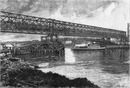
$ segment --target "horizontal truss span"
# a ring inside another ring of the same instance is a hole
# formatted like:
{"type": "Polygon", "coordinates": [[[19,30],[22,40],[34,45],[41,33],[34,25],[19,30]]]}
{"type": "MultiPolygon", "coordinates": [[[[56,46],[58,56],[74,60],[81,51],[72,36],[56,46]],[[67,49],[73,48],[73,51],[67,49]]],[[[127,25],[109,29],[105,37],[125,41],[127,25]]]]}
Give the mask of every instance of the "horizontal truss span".
{"type": "Polygon", "coordinates": [[[71,36],[89,37],[104,37],[121,38],[125,38],[126,36],[126,32],[124,31],[122,31],[111,29],[99,27],[94,26],[86,25],[75,23],[68,22],[62,21],[57,20],[48,18],[43,18],[31,16],[19,14],[7,12],[1,11],[4,14],[2,15],[1,16],[1,32],[15,33],[19,33],[34,34],[41,34],[54,35],[71,36]]]}

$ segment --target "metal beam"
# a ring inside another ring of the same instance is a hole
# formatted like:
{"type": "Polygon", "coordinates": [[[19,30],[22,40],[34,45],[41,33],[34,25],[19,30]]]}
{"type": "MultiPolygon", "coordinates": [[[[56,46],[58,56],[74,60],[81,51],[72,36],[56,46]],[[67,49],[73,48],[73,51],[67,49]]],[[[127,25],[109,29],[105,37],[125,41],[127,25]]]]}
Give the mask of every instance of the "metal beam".
{"type": "Polygon", "coordinates": [[[19,14],[7,12],[1,11],[4,14],[2,15],[1,16],[1,32],[16,33],[34,34],[41,34],[54,35],[71,36],[89,37],[103,37],[120,38],[124,38],[126,37],[126,33],[125,31],[121,31],[112,29],[105,28],[93,26],[81,24],[68,22],[64,21],[59,21],[59,20],[43,18],[31,16],[19,14]]]}

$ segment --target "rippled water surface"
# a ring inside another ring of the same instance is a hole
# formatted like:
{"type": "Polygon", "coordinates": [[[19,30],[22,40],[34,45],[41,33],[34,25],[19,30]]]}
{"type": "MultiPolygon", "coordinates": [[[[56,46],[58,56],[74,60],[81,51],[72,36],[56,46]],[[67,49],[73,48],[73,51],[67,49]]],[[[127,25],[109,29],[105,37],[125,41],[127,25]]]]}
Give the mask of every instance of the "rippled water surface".
{"type": "Polygon", "coordinates": [[[102,88],[128,88],[130,87],[128,81],[129,83],[129,54],[128,50],[122,49],[112,49],[100,51],[72,51],[71,49],[67,48],[65,50],[66,55],[65,58],[66,61],[63,64],[63,62],[55,64],[54,66],[43,68],[40,69],[44,72],[46,72],[51,71],[55,73],[60,73],[58,74],[64,75],[69,78],[71,79],[79,77],[83,78],[84,77],[85,77],[92,82],[102,88]]]}

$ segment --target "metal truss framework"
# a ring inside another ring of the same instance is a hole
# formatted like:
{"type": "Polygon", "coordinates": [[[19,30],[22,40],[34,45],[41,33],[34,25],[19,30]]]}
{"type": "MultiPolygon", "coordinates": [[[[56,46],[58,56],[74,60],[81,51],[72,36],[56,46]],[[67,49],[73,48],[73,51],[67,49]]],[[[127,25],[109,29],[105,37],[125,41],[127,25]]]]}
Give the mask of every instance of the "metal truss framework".
{"type": "Polygon", "coordinates": [[[71,36],[89,37],[104,37],[109,38],[107,37],[116,38],[126,38],[126,32],[124,31],[122,31],[111,29],[99,27],[94,26],[86,25],[75,23],[68,22],[56,20],[55,19],[43,18],[31,16],[19,14],[7,12],[1,11],[3,15],[1,15],[1,32],[18,33],[35,34],[39,34],[54,35],[71,36]]]}

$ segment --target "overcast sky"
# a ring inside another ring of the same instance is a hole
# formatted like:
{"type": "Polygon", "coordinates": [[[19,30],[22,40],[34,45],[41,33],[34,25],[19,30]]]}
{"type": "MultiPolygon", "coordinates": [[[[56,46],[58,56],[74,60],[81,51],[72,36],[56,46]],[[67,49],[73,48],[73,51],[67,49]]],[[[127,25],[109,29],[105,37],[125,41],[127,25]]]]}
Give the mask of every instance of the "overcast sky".
{"type": "Polygon", "coordinates": [[[130,0],[0,0],[0,10],[19,13],[24,14],[41,17],[48,18],[54,18],[54,19],[67,21],[84,24],[88,25],[99,26],[107,28],[109,28],[126,31],[127,29],[127,25],[128,21],[130,24],[130,0]]]}

